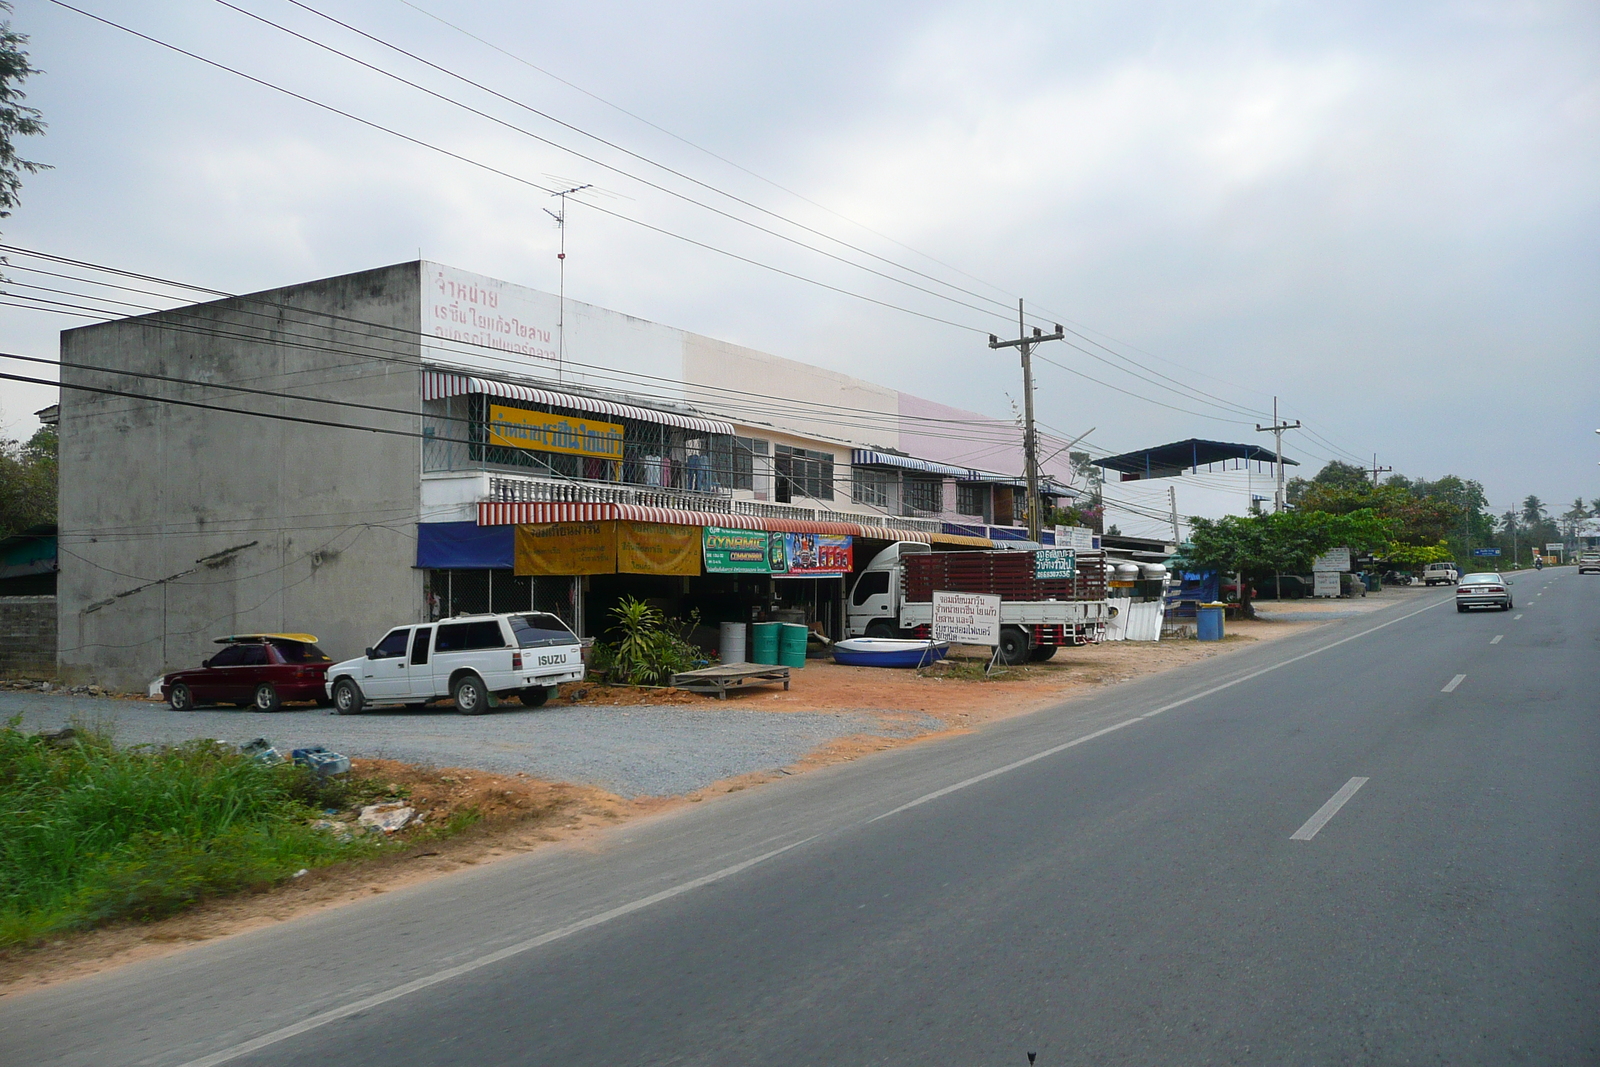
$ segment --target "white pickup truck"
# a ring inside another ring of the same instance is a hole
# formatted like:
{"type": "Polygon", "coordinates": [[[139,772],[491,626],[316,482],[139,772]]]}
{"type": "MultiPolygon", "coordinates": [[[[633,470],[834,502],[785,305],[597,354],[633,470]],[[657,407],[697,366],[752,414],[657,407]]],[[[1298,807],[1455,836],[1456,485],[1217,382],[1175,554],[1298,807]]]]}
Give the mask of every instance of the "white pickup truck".
{"type": "Polygon", "coordinates": [[[516,695],[524,706],[542,706],[560,682],[581,681],[585,676],[580,639],[556,615],[534,612],[453,617],[439,622],[395,627],[361,657],[332,665],[326,673],[326,690],[338,714],[357,714],[368,704],[404,704],[418,707],[451,696],[460,714],[483,714],[497,705],[500,698],[516,695]]]}
{"type": "Polygon", "coordinates": [[[1459,572],[1455,563],[1451,562],[1437,562],[1426,565],[1423,576],[1425,585],[1432,586],[1439,584],[1446,584],[1455,585],[1459,580],[1459,572]]]}

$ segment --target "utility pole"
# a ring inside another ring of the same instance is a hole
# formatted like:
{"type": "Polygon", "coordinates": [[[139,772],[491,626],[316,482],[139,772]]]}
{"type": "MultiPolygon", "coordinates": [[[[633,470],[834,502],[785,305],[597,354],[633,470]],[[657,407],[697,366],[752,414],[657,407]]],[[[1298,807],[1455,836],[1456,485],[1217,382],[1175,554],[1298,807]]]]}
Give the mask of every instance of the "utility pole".
{"type": "Polygon", "coordinates": [[[1373,461],[1373,466],[1368,469],[1373,479],[1373,485],[1376,487],[1379,483],[1379,474],[1393,472],[1392,466],[1379,467],[1377,463],[1377,458],[1374,452],[1373,461]]]}
{"type": "Polygon", "coordinates": [[[1181,542],[1181,534],[1176,503],[1175,486],[1169,484],[1169,494],[1170,516],[1172,526],[1175,549],[1181,542]]]}
{"type": "Polygon", "coordinates": [[[1282,435],[1284,431],[1301,427],[1301,422],[1297,420],[1291,424],[1280,422],[1278,415],[1278,398],[1274,396],[1273,425],[1269,427],[1256,426],[1257,432],[1274,432],[1276,451],[1276,477],[1275,512],[1281,512],[1285,509],[1284,488],[1284,468],[1282,446],[1282,435]]]}
{"type": "Polygon", "coordinates": [[[1038,460],[1034,413],[1034,403],[1031,355],[1033,347],[1045,341],[1064,339],[1064,329],[1057,323],[1053,333],[1045,334],[1036,326],[1029,336],[1025,325],[1023,301],[1018,299],[1019,335],[1017,340],[1001,341],[992,333],[989,338],[989,346],[993,349],[1016,346],[1020,351],[1024,383],[1025,405],[1024,449],[1026,468],[1028,529],[1030,541],[1040,542],[1040,509],[1038,460]]]}
{"type": "Polygon", "coordinates": [[[565,355],[564,342],[564,304],[565,232],[566,200],[568,195],[593,187],[591,183],[572,187],[552,194],[560,199],[560,212],[544,209],[556,222],[560,236],[560,247],[558,253],[559,286],[558,305],[558,382],[561,378],[564,368],[565,355]]]}

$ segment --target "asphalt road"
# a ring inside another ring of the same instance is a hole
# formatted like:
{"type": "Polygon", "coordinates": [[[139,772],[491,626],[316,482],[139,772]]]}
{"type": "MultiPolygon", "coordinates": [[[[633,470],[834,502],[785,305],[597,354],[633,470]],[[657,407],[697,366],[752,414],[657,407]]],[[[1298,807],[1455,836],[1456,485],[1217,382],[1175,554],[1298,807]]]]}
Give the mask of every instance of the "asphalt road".
{"type": "Polygon", "coordinates": [[[1600,754],[1600,580],[1565,568],[1517,577],[1515,613],[1456,614],[1447,591],[1105,692],[1097,699],[790,780],[622,830],[598,849],[545,851],[95,978],[0,1001],[0,1062],[24,1064],[953,1064],[1112,1064],[1572,1064],[1600,1062],[1600,754]]]}

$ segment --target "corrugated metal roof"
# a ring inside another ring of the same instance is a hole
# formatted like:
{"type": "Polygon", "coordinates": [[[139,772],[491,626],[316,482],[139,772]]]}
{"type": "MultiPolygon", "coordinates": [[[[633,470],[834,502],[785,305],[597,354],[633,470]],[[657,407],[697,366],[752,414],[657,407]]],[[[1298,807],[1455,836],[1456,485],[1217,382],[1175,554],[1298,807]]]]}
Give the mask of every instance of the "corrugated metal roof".
{"type": "Polygon", "coordinates": [[[436,400],[471,393],[495,396],[677,427],[705,433],[732,435],[735,431],[732,423],[674,412],[645,408],[593,397],[555,391],[512,382],[429,370],[423,372],[423,400],[436,400]]]}

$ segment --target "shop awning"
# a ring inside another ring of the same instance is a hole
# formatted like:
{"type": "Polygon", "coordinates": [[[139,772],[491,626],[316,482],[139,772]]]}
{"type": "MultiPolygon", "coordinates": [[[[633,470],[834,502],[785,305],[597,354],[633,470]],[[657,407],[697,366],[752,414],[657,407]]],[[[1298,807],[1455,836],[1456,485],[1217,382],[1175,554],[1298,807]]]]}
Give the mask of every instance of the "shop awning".
{"type": "Polygon", "coordinates": [[[912,471],[934,474],[958,478],[964,478],[971,473],[968,469],[921,459],[873,450],[857,449],[852,452],[852,466],[890,466],[912,471]]]}
{"type": "Polygon", "coordinates": [[[504,569],[513,566],[513,530],[509,527],[487,527],[470,522],[419,523],[418,528],[416,567],[433,569],[504,569]]]}
{"type": "Polygon", "coordinates": [[[624,404],[598,398],[549,390],[516,383],[430,370],[423,372],[423,400],[437,400],[465,394],[490,395],[670,426],[711,434],[734,435],[734,425],[724,421],[624,404]]]}
{"type": "Polygon", "coordinates": [[[588,522],[612,520],[759,530],[771,532],[835,534],[890,541],[915,541],[923,543],[949,543],[992,548],[992,543],[979,538],[865,525],[846,522],[760,517],[608,503],[511,503],[479,502],[478,507],[478,526],[489,527],[561,522],[588,522]]]}

